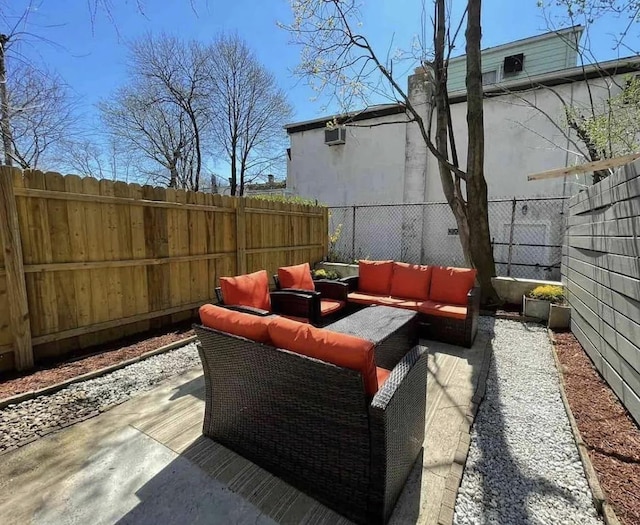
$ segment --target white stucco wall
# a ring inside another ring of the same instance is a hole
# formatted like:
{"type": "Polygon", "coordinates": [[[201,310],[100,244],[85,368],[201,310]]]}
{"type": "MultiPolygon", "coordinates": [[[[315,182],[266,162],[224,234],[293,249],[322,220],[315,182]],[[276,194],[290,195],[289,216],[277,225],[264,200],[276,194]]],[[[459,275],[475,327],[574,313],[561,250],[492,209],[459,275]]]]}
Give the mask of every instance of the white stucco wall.
{"type": "MultiPolygon", "coordinates": [[[[530,101],[552,118],[563,130],[567,130],[562,104],[555,94],[547,89],[542,88],[528,93],[523,92],[485,99],[484,110],[485,138],[485,173],[490,198],[532,197],[572,195],[591,181],[589,176],[575,176],[528,182],[526,175],[585,162],[576,153],[574,146],[568,142],[567,138],[543,113],[527,105],[522,99],[530,101]]],[[[466,101],[452,105],[451,110],[460,161],[463,166],[466,161],[467,130],[466,125],[466,101]]],[[[574,107],[588,107],[589,94],[585,82],[580,82],[552,87],[568,103],[573,102],[574,107]]],[[[430,154],[427,158],[427,201],[441,201],[444,197],[440,182],[437,176],[437,160],[430,154]]],[[[604,100],[609,99],[611,80],[593,80],[590,84],[596,107],[603,107],[604,100]]],[[[624,85],[624,79],[622,75],[614,79],[616,83],[624,85]]],[[[614,85],[613,94],[619,89],[614,85]]]]}
{"type": "MultiPolygon", "coordinates": [[[[383,126],[369,127],[347,127],[346,144],[329,146],[324,143],[324,127],[290,134],[291,157],[287,166],[287,189],[300,196],[316,199],[329,205],[346,205],[372,203],[402,202],[405,153],[406,124],[388,124],[383,126]]],[[[401,114],[377,118],[355,123],[362,125],[377,124],[383,122],[397,122],[405,117],[401,114]]]]}
{"type": "MultiPolygon", "coordinates": [[[[444,198],[436,159],[426,150],[415,124],[390,124],[376,127],[348,127],[346,145],[330,146],[324,145],[324,132],[322,128],[290,134],[291,158],[288,164],[287,188],[295,194],[316,199],[329,205],[345,205],[377,203],[442,202],[444,198]]],[[[520,197],[571,196],[590,183],[590,176],[575,176],[528,182],[527,175],[584,162],[562,132],[542,113],[526,104],[521,98],[526,98],[554,119],[557,125],[566,130],[562,104],[550,90],[543,88],[533,91],[485,98],[485,171],[490,199],[520,197]]],[[[451,109],[455,135],[461,166],[466,164],[466,102],[453,103],[451,109]]],[[[556,92],[575,107],[587,107],[589,96],[585,81],[552,87],[556,92]]],[[[596,107],[602,107],[605,100],[620,88],[609,89],[612,84],[624,85],[624,74],[610,80],[591,80],[590,84],[596,107]]],[[[398,121],[403,115],[394,115],[359,122],[359,125],[398,121]]],[[[425,93],[417,92],[418,99],[425,93]]]]}

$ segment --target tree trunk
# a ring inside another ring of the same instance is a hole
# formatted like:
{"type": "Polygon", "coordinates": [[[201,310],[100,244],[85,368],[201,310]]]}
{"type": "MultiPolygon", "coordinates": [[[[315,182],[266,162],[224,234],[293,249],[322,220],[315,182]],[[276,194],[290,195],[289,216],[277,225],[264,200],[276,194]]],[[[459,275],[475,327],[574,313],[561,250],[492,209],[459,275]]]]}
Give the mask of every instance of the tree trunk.
{"type": "Polygon", "coordinates": [[[231,164],[231,172],[230,183],[231,195],[234,196],[237,194],[237,166],[236,151],[236,147],[232,145],[231,164]]]}
{"type": "Polygon", "coordinates": [[[469,0],[468,5],[466,37],[466,69],[468,146],[467,161],[467,215],[469,223],[473,225],[473,230],[469,244],[473,263],[477,270],[483,304],[496,304],[500,301],[490,279],[496,275],[488,218],[487,186],[484,174],[484,133],[483,110],[483,91],[481,73],[481,0],[469,0]]]}
{"type": "Polygon", "coordinates": [[[2,138],[4,154],[4,164],[8,166],[13,166],[13,143],[10,123],[9,106],[7,86],[7,78],[5,58],[5,53],[6,45],[9,40],[8,35],[0,34],[0,131],[2,134],[2,138]]]}
{"type": "MultiPolygon", "coordinates": [[[[447,83],[446,68],[444,60],[446,21],[444,0],[437,0],[436,7],[435,59],[434,64],[435,92],[434,97],[436,108],[436,147],[444,158],[448,158],[449,122],[449,112],[447,106],[447,83]]],[[[459,238],[466,265],[472,266],[472,261],[470,249],[470,231],[464,199],[459,184],[454,183],[454,174],[444,163],[438,162],[440,177],[445,197],[456,220],[459,238]]]]}

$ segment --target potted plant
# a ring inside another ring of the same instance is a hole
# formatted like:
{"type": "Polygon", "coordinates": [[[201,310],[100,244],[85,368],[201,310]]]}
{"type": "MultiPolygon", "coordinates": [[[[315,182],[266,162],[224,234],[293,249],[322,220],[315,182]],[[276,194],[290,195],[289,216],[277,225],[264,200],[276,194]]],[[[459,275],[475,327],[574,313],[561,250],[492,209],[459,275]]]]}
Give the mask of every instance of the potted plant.
{"type": "Polygon", "coordinates": [[[527,295],[523,296],[523,312],[525,316],[533,317],[548,321],[549,328],[565,328],[569,326],[570,312],[570,308],[565,302],[563,286],[551,285],[543,285],[535,288],[527,295]]]}
{"type": "Polygon", "coordinates": [[[312,270],[312,278],[315,280],[323,279],[334,280],[338,280],[339,276],[337,272],[332,270],[320,269],[312,270]]]}

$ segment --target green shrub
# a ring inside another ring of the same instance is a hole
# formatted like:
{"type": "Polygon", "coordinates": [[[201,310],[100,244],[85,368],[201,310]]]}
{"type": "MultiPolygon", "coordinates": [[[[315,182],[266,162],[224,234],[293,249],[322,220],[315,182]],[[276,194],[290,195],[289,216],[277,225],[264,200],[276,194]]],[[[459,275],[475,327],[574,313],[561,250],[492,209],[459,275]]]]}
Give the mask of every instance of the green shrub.
{"type": "Polygon", "coordinates": [[[266,194],[264,195],[249,195],[248,198],[287,203],[304,205],[315,206],[323,206],[323,204],[314,199],[310,199],[297,196],[289,195],[266,194]]]}
{"type": "Polygon", "coordinates": [[[314,279],[326,279],[335,280],[339,279],[339,275],[336,271],[323,269],[317,270],[312,270],[312,275],[314,279]]]}
{"type": "Polygon", "coordinates": [[[564,290],[562,286],[550,285],[542,285],[535,288],[529,293],[529,297],[535,299],[545,300],[555,304],[563,303],[565,299],[564,294],[564,290]]]}

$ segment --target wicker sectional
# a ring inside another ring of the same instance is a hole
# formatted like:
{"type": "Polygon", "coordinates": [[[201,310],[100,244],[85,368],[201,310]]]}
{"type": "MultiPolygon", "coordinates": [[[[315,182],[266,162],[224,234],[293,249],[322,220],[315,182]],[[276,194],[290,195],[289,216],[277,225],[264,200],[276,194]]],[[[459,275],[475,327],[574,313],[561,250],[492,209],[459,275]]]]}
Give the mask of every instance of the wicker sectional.
{"type": "Polygon", "coordinates": [[[203,433],[259,465],[357,523],[383,524],[388,520],[409,473],[422,447],[425,430],[427,359],[426,348],[412,346],[414,337],[408,318],[397,323],[408,337],[405,351],[398,353],[394,337],[384,336],[385,343],[374,347],[376,361],[383,361],[392,371],[373,396],[366,394],[362,375],[357,371],[202,326],[194,326],[199,339],[198,349],[203,365],[206,390],[206,403],[203,433]],[[386,348],[395,354],[385,359],[386,348]]]}
{"type": "MultiPolygon", "coordinates": [[[[381,305],[412,310],[417,312],[422,336],[429,339],[433,339],[461,346],[471,347],[476,336],[480,306],[480,288],[473,286],[473,277],[470,285],[463,288],[463,295],[450,304],[445,300],[432,301],[428,295],[434,288],[434,282],[429,280],[423,293],[407,297],[391,294],[388,288],[384,291],[375,290],[379,293],[372,293],[367,290],[361,290],[361,280],[359,276],[355,276],[342,279],[349,287],[348,303],[351,312],[370,305],[381,305]]],[[[475,270],[436,267],[443,271],[447,270],[463,272],[475,272],[475,270]]],[[[413,266],[403,263],[394,263],[390,261],[380,261],[384,263],[402,264],[406,267],[413,266]]],[[[428,267],[413,265],[417,271],[428,267]]],[[[366,268],[361,260],[361,273],[366,268]]],[[[393,272],[388,280],[393,280],[393,272]]],[[[405,267],[404,272],[412,270],[405,267]]],[[[368,264],[375,264],[379,262],[368,262],[368,264]]]]}

